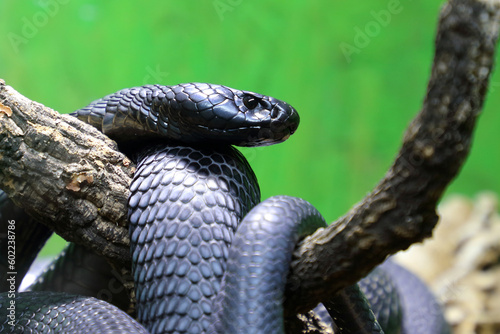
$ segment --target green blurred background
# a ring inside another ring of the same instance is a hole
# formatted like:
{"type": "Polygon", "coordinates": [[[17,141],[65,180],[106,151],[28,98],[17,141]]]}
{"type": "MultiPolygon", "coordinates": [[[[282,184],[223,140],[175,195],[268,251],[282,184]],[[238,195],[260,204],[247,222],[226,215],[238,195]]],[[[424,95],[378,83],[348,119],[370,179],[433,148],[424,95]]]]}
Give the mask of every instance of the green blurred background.
{"type": "MultiPolygon", "coordinates": [[[[0,78],[28,97],[64,113],[77,109],[100,97],[123,88],[151,83],[173,84],[192,81],[217,83],[274,96],[292,104],[301,114],[301,124],[296,134],[285,143],[269,147],[243,150],[260,180],[263,198],[279,194],[298,196],[311,201],[330,222],[344,213],[373,187],[389,167],[399,147],[404,129],[420,108],[425,92],[433,55],[433,46],[440,1],[385,0],[381,1],[309,1],[221,0],[155,1],[39,0],[33,1],[1,0],[0,5],[1,21],[0,78]]],[[[500,112],[500,76],[493,74],[483,114],[480,118],[471,154],[462,171],[446,193],[460,193],[472,196],[482,190],[500,191],[500,144],[500,112]]],[[[52,253],[61,247],[61,240],[53,240],[45,253],[52,253]]]]}

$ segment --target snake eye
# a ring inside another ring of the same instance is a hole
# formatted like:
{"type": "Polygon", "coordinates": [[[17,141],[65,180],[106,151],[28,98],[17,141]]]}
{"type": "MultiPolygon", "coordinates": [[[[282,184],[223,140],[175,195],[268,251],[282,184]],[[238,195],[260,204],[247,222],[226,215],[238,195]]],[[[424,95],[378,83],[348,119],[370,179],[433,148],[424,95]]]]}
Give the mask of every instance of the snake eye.
{"type": "Polygon", "coordinates": [[[257,107],[259,103],[259,99],[257,97],[248,94],[243,97],[243,104],[249,109],[253,109],[257,107]]]}

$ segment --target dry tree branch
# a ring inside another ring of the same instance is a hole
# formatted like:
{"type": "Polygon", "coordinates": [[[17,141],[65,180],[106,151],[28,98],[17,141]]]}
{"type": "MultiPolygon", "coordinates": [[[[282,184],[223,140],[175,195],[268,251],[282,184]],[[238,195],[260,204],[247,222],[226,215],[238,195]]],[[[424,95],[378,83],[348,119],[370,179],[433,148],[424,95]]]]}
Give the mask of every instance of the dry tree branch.
{"type": "Polygon", "coordinates": [[[130,262],[128,230],[127,225],[127,201],[129,193],[128,189],[134,170],[133,164],[121,153],[117,151],[115,143],[94,128],[83,123],[68,115],[61,115],[51,109],[26,98],[0,80],[0,189],[4,190],[16,204],[67,240],[82,244],[113,261],[122,265],[130,262]]]}
{"type": "MultiPolygon", "coordinates": [[[[401,149],[389,171],[372,192],[343,217],[326,229],[320,230],[302,242],[297,249],[287,288],[286,310],[288,315],[307,311],[317,303],[340,289],[357,281],[388,256],[430,236],[437,221],[435,210],[438,201],[449,182],[456,176],[468,153],[475,122],[483,103],[493,63],[500,16],[500,0],[452,0],[442,8],[436,41],[436,52],[427,94],[422,110],[407,129],[401,149]]],[[[117,151],[113,143],[99,132],[69,116],[60,115],[48,108],[27,99],[0,80],[0,189],[5,190],[14,201],[66,239],[85,245],[121,267],[130,263],[128,234],[126,228],[126,207],[128,188],[134,168],[130,161],[117,151]]]]}
{"type": "Polygon", "coordinates": [[[435,56],[426,97],[421,111],[406,130],[402,146],[391,168],[371,193],[345,215],[324,230],[318,231],[308,238],[296,249],[295,258],[288,281],[287,302],[288,315],[307,311],[342,288],[358,281],[388,256],[430,236],[438,218],[436,212],[437,203],[450,181],[456,176],[469,152],[475,123],[481,110],[487,89],[489,76],[492,70],[500,20],[500,1],[452,0],[442,8],[435,45],[435,56]]]}

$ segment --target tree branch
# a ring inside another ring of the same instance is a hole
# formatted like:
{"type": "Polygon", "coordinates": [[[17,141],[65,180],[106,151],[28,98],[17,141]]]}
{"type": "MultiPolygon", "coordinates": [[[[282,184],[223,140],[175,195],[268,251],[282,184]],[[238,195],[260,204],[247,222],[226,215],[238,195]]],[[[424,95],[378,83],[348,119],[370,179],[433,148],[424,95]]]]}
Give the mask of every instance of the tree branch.
{"type": "Polygon", "coordinates": [[[452,0],[442,8],[435,45],[436,51],[426,97],[421,111],[406,130],[402,146],[392,166],[372,192],[346,214],[324,230],[318,231],[308,238],[296,249],[295,258],[288,281],[287,302],[288,315],[305,312],[322,300],[328,299],[341,288],[355,283],[388,256],[430,236],[438,218],[435,211],[438,201],[449,183],[457,174],[469,152],[474,126],[483,104],[494,59],[500,16],[500,1],[452,0]]]}
{"type": "MultiPolygon", "coordinates": [[[[296,250],[292,270],[288,280],[286,307],[288,315],[305,312],[340,289],[357,281],[388,256],[430,236],[437,221],[435,210],[438,201],[447,185],[455,177],[468,154],[475,122],[483,103],[492,66],[500,16],[500,0],[452,0],[442,9],[436,41],[436,52],[427,94],[422,110],[407,129],[401,149],[390,169],[374,190],[349,212],[326,229],[319,230],[301,243],[296,250]]],[[[130,265],[129,242],[126,223],[128,188],[134,169],[133,164],[122,154],[116,150],[114,143],[96,130],[69,116],[58,114],[52,110],[27,99],[0,80],[0,187],[18,204],[66,239],[89,247],[120,267],[130,265]]]]}
{"type": "Polygon", "coordinates": [[[116,144],[94,128],[83,123],[68,115],[61,115],[51,109],[26,98],[0,80],[0,186],[16,204],[67,240],[83,244],[116,263],[125,264],[130,262],[128,230],[127,225],[127,201],[129,193],[128,188],[135,168],[128,158],[116,150],[116,144]]]}

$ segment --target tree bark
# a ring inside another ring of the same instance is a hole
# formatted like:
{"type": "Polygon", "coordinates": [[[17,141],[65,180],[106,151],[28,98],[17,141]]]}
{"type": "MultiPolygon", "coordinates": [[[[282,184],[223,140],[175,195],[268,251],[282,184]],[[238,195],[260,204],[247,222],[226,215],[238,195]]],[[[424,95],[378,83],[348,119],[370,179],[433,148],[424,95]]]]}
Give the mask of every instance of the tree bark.
{"type": "MultiPolygon", "coordinates": [[[[500,0],[450,0],[441,11],[436,41],[436,51],[427,93],[422,109],[407,129],[402,146],[392,166],[374,190],[344,216],[325,229],[319,230],[297,246],[287,286],[286,310],[288,315],[307,312],[319,302],[330,297],[340,289],[356,282],[388,256],[430,236],[438,218],[435,211],[437,203],[448,184],[457,174],[469,152],[473,130],[487,91],[489,77],[493,64],[500,17],[500,0]]],[[[52,110],[24,97],[0,80],[0,186],[15,202],[67,240],[86,245],[120,267],[130,265],[129,242],[126,223],[128,189],[134,170],[133,164],[121,153],[117,151],[114,143],[95,129],[67,115],[60,115],[52,110]]]]}
{"type": "Polygon", "coordinates": [[[340,289],[356,282],[388,256],[430,236],[438,218],[436,211],[437,203],[450,181],[456,176],[468,154],[477,117],[480,113],[488,86],[488,80],[493,66],[500,19],[500,1],[451,0],[442,8],[435,43],[435,56],[427,92],[422,109],[406,130],[402,146],[392,166],[373,191],[347,213],[324,230],[318,231],[303,241],[296,249],[295,258],[288,281],[286,308],[289,314],[306,312],[322,300],[326,300],[340,289]]]}
{"type": "Polygon", "coordinates": [[[127,221],[127,201],[129,193],[128,188],[134,172],[134,166],[128,158],[117,150],[115,143],[94,128],[68,115],[61,115],[53,110],[26,98],[0,80],[0,189],[4,190],[14,202],[28,213],[66,239],[86,246],[115,263],[125,264],[130,263],[129,244],[127,221]]]}

